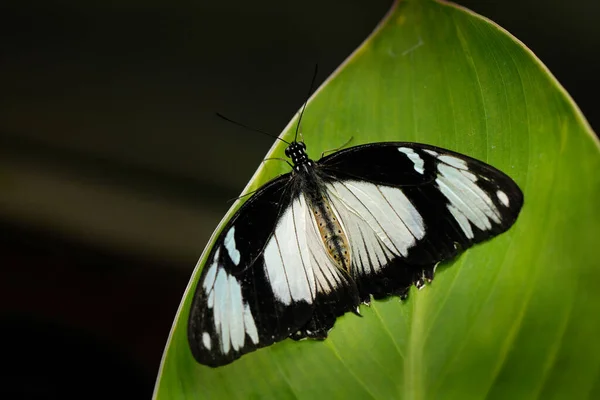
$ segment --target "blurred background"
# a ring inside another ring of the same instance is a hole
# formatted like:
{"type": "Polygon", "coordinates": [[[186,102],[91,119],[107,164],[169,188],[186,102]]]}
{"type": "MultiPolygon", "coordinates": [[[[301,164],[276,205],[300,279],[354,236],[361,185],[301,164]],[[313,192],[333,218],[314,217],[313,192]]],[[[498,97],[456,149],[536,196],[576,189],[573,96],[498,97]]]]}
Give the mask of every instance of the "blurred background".
{"type": "MultiPolygon", "coordinates": [[[[117,1],[17,1],[0,6],[0,325],[3,339],[2,361],[9,372],[1,375],[0,398],[149,398],[172,321],[194,266],[210,235],[230,205],[227,201],[239,194],[274,141],[215,118],[216,111],[255,127],[278,134],[303,102],[315,62],[320,66],[320,83],[366,38],[391,5],[390,0],[308,0],[300,2],[230,0],[226,2],[208,1],[125,0],[117,1]]],[[[461,4],[499,23],[530,47],[564,85],[597,130],[600,124],[598,112],[600,25],[600,3],[592,0],[459,0],[461,4]]]]}

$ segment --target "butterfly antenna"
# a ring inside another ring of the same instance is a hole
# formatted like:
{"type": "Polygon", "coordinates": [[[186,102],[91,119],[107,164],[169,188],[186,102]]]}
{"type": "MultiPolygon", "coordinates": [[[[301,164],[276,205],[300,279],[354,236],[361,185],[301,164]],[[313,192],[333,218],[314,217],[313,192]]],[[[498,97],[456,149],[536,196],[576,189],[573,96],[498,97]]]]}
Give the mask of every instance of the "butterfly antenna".
{"type": "Polygon", "coordinates": [[[315,64],[315,67],[310,86],[308,94],[301,110],[301,112],[298,121],[295,134],[294,142],[296,142],[300,125],[302,118],[304,112],[313,89],[316,79],[318,71],[318,64],[315,64]]]}
{"type": "Polygon", "coordinates": [[[275,135],[259,129],[253,128],[239,122],[233,120],[219,113],[216,113],[217,116],[229,122],[241,127],[245,128],[254,132],[261,133],[270,137],[274,138],[283,142],[289,145],[291,143],[275,135]]]}

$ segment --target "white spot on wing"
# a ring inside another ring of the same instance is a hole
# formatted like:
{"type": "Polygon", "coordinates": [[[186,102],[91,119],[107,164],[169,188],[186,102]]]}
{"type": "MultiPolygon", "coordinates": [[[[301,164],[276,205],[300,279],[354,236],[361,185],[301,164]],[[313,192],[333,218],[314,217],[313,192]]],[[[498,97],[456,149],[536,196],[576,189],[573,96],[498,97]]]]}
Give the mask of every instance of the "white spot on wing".
{"type": "Polygon", "coordinates": [[[405,147],[399,147],[398,150],[406,155],[413,163],[415,171],[419,173],[419,174],[423,174],[424,172],[424,162],[423,160],[413,149],[405,147]]]}
{"type": "Polygon", "coordinates": [[[498,190],[496,194],[501,203],[506,207],[508,207],[510,203],[509,200],[508,196],[503,191],[499,190],[498,190]]]}
{"type": "Polygon", "coordinates": [[[234,234],[235,234],[235,226],[232,226],[226,235],[224,241],[224,245],[231,259],[236,266],[239,265],[240,259],[240,253],[236,246],[234,234]]]}
{"type": "Polygon", "coordinates": [[[426,149],[424,149],[425,152],[435,157],[439,156],[438,155],[438,153],[432,150],[426,149]]]}
{"type": "Polygon", "coordinates": [[[203,332],[202,337],[202,342],[205,348],[209,350],[211,349],[211,340],[209,335],[207,332],[203,332]]]}

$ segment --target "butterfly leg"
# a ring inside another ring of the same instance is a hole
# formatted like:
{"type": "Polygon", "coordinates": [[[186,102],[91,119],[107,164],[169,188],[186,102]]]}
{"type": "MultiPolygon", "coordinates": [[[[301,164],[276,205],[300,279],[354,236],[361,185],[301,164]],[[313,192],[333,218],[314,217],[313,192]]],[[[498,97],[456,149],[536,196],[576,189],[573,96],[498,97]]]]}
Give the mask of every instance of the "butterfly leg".
{"type": "Polygon", "coordinates": [[[357,290],[355,286],[351,285],[345,287],[345,291],[339,291],[334,294],[318,296],[311,318],[302,326],[289,336],[295,340],[301,340],[307,338],[321,340],[326,339],[330,330],[333,328],[337,318],[347,312],[352,312],[356,315],[360,316],[359,306],[360,304],[357,290]]]}
{"type": "Polygon", "coordinates": [[[302,340],[308,338],[318,340],[323,340],[327,338],[329,332],[333,327],[335,323],[336,318],[333,316],[329,316],[321,315],[319,319],[315,314],[306,324],[295,332],[290,334],[290,338],[297,341],[302,340]]]}
{"type": "Polygon", "coordinates": [[[434,277],[434,273],[435,265],[424,268],[414,275],[413,283],[419,290],[423,288],[426,283],[430,283],[434,277]]]}
{"type": "Polygon", "coordinates": [[[409,295],[410,287],[403,289],[398,295],[401,301],[407,300],[409,295]]]}
{"type": "Polygon", "coordinates": [[[423,270],[423,275],[427,282],[430,283],[431,283],[434,278],[435,270],[437,266],[437,264],[432,267],[428,268],[427,268],[423,270]]]}

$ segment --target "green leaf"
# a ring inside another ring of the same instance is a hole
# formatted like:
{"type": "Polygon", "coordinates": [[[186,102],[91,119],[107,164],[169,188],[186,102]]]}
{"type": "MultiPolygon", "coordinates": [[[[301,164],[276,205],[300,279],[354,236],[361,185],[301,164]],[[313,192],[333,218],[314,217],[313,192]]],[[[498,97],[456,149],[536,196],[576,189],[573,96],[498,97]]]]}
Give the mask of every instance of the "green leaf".
{"type": "MultiPolygon", "coordinates": [[[[186,330],[188,313],[194,286],[201,272],[197,267],[180,307],[164,355],[155,390],[156,399],[205,398],[249,399],[389,398],[600,398],[600,265],[598,208],[600,204],[600,147],[592,131],[566,92],[527,48],[495,24],[451,4],[424,0],[398,2],[367,41],[326,81],[309,103],[301,126],[311,157],[318,159],[322,151],[337,148],[353,136],[352,145],[378,141],[416,141],[455,150],[491,164],[513,177],[525,193],[525,204],[519,219],[509,232],[465,252],[461,257],[438,268],[435,281],[419,292],[412,288],[408,302],[401,302],[394,298],[362,308],[363,318],[348,314],[339,318],[327,341],[283,342],[245,356],[228,366],[213,369],[196,364],[188,348],[186,330]]],[[[262,164],[246,190],[251,190],[290,168],[274,162],[262,164]]],[[[276,142],[268,156],[282,156],[285,145],[276,142]]],[[[291,140],[295,124],[293,120],[282,135],[291,140]]]]}

